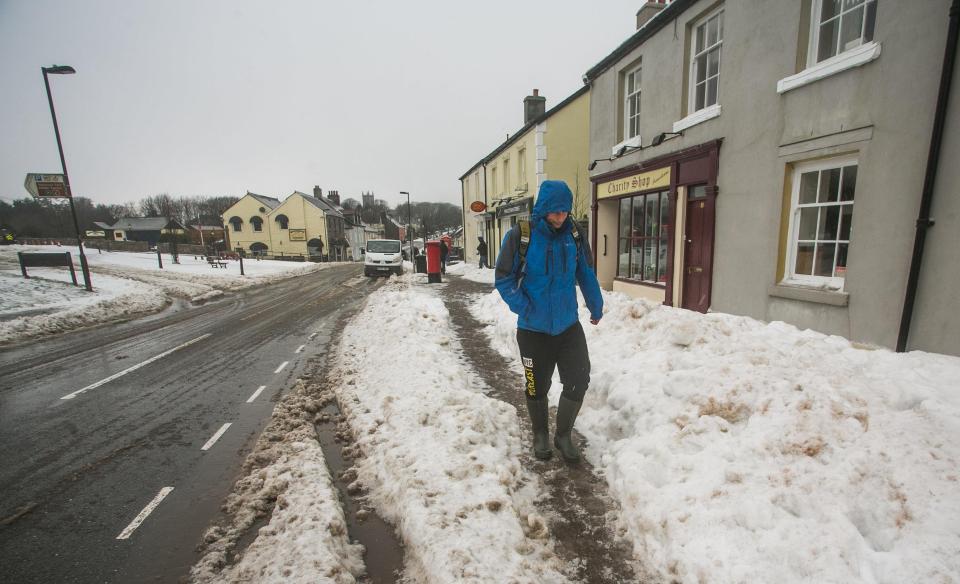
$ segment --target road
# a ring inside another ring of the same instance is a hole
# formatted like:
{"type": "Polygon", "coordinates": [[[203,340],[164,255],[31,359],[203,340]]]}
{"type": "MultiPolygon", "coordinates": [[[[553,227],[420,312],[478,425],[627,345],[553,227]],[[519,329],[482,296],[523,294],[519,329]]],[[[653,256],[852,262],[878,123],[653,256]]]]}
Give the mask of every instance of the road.
{"type": "Polygon", "coordinates": [[[238,293],[200,307],[176,307],[154,317],[67,335],[0,353],[0,580],[8,582],[179,582],[196,559],[195,549],[237,477],[242,461],[268,420],[275,402],[291,387],[309,357],[324,352],[339,315],[358,306],[379,283],[363,277],[360,266],[345,265],[238,293]]]}

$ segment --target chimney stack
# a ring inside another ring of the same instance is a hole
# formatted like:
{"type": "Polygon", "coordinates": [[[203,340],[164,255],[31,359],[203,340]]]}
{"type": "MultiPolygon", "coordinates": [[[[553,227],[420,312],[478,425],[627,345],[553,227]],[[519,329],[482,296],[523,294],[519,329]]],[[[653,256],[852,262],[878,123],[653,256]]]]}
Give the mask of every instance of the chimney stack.
{"type": "Polygon", "coordinates": [[[524,98],[524,123],[525,125],[529,123],[533,120],[541,116],[545,113],[545,97],[539,96],[539,89],[533,89],[533,95],[524,98]]]}
{"type": "Polygon", "coordinates": [[[314,197],[319,199],[323,195],[322,190],[318,185],[315,185],[313,189],[313,193],[314,197]]]}
{"type": "Polygon", "coordinates": [[[667,0],[650,0],[643,5],[637,13],[636,17],[637,21],[637,31],[648,22],[666,6],[667,0]]]}
{"type": "Polygon", "coordinates": [[[339,191],[332,190],[328,192],[327,198],[336,205],[338,206],[341,204],[340,201],[339,191]]]}

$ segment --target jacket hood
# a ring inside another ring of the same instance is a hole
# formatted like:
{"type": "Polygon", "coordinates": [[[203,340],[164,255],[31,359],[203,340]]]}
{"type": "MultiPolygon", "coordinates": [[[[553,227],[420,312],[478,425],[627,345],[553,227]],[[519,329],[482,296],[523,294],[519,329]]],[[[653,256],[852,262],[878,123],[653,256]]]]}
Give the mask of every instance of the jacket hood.
{"type": "Polygon", "coordinates": [[[531,216],[533,219],[545,217],[546,214],[553,212],[570,212],[572,208],[573,195],[567,184],[563,181],[555,180],[548,180],[543,182],[540,186],[536,201],[531,216]]]}

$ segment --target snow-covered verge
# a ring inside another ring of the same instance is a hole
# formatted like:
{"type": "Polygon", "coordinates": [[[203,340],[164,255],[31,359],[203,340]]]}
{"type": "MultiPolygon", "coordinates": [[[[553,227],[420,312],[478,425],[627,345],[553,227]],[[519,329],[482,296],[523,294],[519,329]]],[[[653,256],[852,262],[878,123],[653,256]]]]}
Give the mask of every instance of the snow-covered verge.
{"type": "Polygon", "coordinates": [[[191,582],[207,584],[241,582],[323,583],[353,584],[363,572],[362,547],[349,541],[345,519],[313,426],[315,415],[333,395],[299,379],[296,388],[277,405],[268,426],[261,435],[254,450],[246,459],[240,478],[223,507],[231,519],[230,524],[212,527],[205,535],[203,557],[191,570],[191,582]],[[240,554],[235,547],[241,535],[259,518],[272,511],[269,523],[260,529],[255,540],[240,554]]]}
{"type": "MultiPolygon", "coordinates": [[[[587,458],[602,472],[622,509],[620,521],[634,541],[635,553],[657,567],[665,580],[686,583],[779,582],[857,583],[960,582],[960,358],[917,352],[905,354],[862,348],[845,340],[786,325],[715,313],[705,315],[634,300],[618,293],[605,293],[605,315],[599,326],[584,325],[591,353],[592,381],[576,428],[588,439],[587,458]]],[[[474,316],[485,322],[494,347],[505,356],[516,358],[515,319],[494,291],[473,305],[474,316]]],[[[589,318],[581,307],[581,322],[589,318]]]]}
{"type": "Polygon", "coordinates": [[[228,268],[211,268],[205,259],[181,254],[179,264],[174,264],[169,254],[163,254],[163,270],[159,266],[156,253],[111,252],[99,254],[94,250],[87,250],[94,292],[87,292],[84,288],[76,248],[15,245],[0,247],[0,345],[101,324],[125,320],[161,310],[175,297],[196,303],[222,296],[224,291],[237,290],[311,272],[334,265],[275,261],[244,261],[245,276],[240,275],[238,262],[228,262],[228,268]],[[17,252],[65,252],[72,253],[80,287],[73,286],[66,268],[28,268],[31,279],[23,279],[18,266],[17,252]]]}
{"type": "Polygon", "coordinates": [[[425,275],[409,275],[391,280],[369,298],[364,308],[345,329],[334,374],[338,401],[353,430],[357,484],[382,517],[396,525],[406,550],[406,577],[415,582],[436,583],[461,582],[565,582],[548,540],[545,521],[534,509],[538,481],[521,467],[517,458],[523,448],[515,408],[483,395],[484,385],[466,366],[457,340],[450,327],[448,312],[436,289],[420,285],[425,275]]]}
{"type": "Polygon", "coordinates": [[[474,281],[493,284],[495,279],[495,271],[492,269],[480,269],[472,264],[461,262],[447,266],[447,273],[455,275],[474,281]]]}

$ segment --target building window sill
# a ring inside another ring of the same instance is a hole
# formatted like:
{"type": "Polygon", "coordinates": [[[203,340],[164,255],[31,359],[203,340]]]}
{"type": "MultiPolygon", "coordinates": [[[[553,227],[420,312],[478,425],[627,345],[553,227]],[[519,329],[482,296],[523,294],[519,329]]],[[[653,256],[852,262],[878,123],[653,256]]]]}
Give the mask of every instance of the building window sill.
{"type": "Polygon", "coordinates": [[[718,103],[702,109],[678,121],[674,122],[673,127],[673,132],[679,132],[698,124],[717,117],[721,115],[721,105],[718,103]]]}
{"type": "Polygon", "coordinates": [[[771,285],[768,290],[768,294],[775,297],[806,302],[830,305],[843,307],[848,306],[849,300],[849,293],[840,291],[834,291],[817,289],[790,284],[783,283],[771,285]]]}
{"type": "Polygon", "coordinates": [[[849,69],[863,65],[879,57],[881,50],[881,45],[876,42],[869,42],[851,50],[826,60],[789,77],[779,80],[777,84],[777,93],[782,94],[788,91],[836,74],[849,69]]]}
{"type": "Polygon", "coordinates": [[[633,285],[637,285],[660,290],[664,290],[666,286],[665,283],[657,283],[638,280],[620,277],[614,277],[615,281],[619,282],[633,285]]]}

